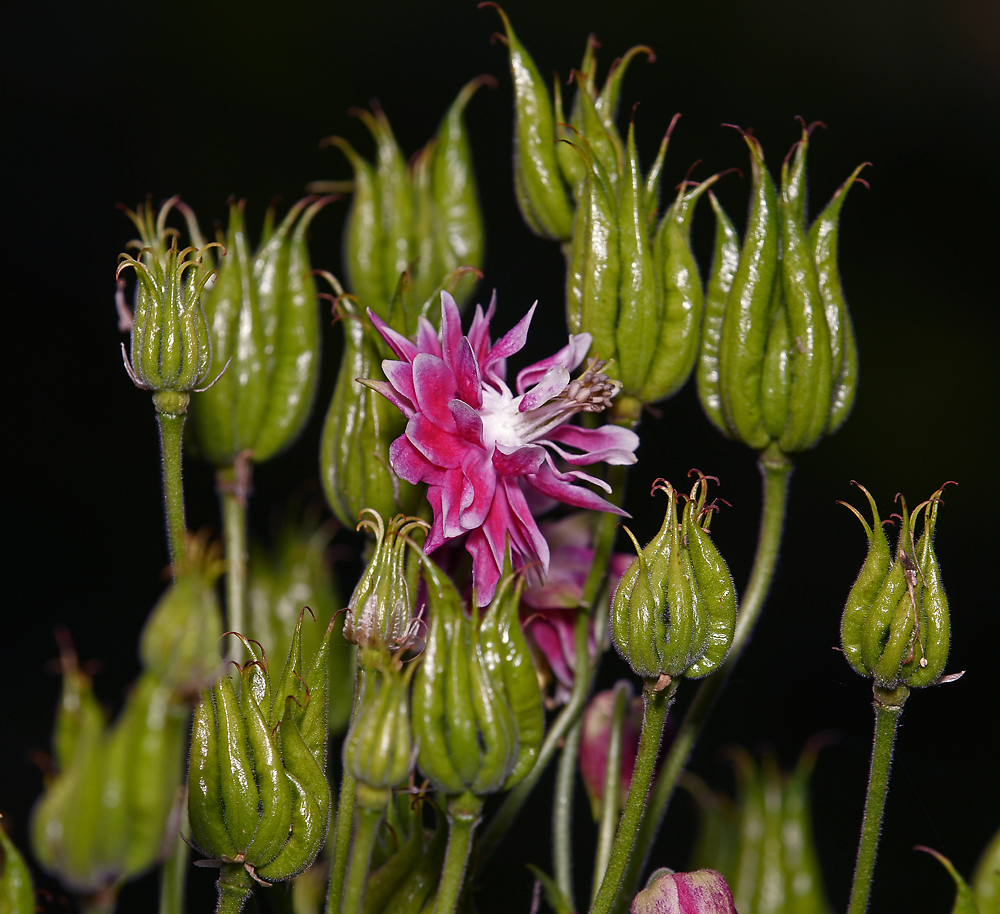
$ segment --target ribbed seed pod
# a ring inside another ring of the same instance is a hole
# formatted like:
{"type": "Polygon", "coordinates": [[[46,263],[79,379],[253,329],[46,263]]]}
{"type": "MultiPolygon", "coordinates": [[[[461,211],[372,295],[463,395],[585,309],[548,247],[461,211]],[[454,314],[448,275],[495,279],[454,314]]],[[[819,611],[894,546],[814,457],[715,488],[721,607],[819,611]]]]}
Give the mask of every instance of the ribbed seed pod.
{"type": "Polygon", "coordinates": [[[418,315],[423,312],[446,275],[463,270],[456,297],[462,303],[473,293],[473,275],[482,264],[484,249],[483,225],[464,115],[465,108],[479,87],[493,82],[492,77],[481,76],[467,83],[443,118],[435,136],[407,163],[381,108],[354,111],[367,127],[376,145],[375,163],[368,163],[345,138],[333,137],[328,142],[341,150],[354,171],[353,197],[344,231],[344,256],[348,287],[361,304],[387,320],[403,274],[407,274],[409,287],[402,312],[392,322],[408,334],[415,332],[418,315]]]}
{"type": "MultiPolygon", "coordinates": [[[[215,369],[223,373],[211,387],[199,394],[191,408],[191,443],[196,453],[217,466],[229,466],[246,450],[256,462],[264,462],[294,442],[311,413],[318,376],[320,333],[317,299],[306,242],[307,230],[318,211],[334,198],[307,197],[296,203],[278,226],[273,229],[273,213],[269,213],[258,251],[253,251],[244,224],[244,201],[231,203],[223,258],[216,283],[205,290],[203,301],[211,332],[215,369]]],[[[184,208],[190,234],[201,239],[193,212],[184,208]]]]}
{"type": "Polygon", "coordinates": [[[699,358],[698,392],[707,416],[722,432],[760,450],[774,442],[786,454],[809,449],[842,425],[854,401],[857,381],[857,348],[837,268],[838,221],[844,197],[863,166],[855,170],[810,227],[806,218],[806,158],[811,128],[803,127],[802,136],[782,165],[780,191],[776,191],[766,167],[760,142],[744,133],[751,154],[752,190],[746,233],[741,247],[727,215],[712,197],[717,223],[716,252],[709,283],[705,326],[699,358]]]}
{"type": "MultiPolygon", "coordinates": [[[[507,613],[498,620],[490,620],[484,637],[477,617],[467,618],[453,584],[428,560],[424,559],[424,578],[427,587],[430,624],[425,650],[414,681],[412,704],[414,737],[419,747],[418,764],[423,775],[438,789],[453,796],[468,793],[479,797],[503,789],[515,771],[523,777],[530,752],[521,754],[519,726],[524,722],[526,740],[537,748],[541,733],[533,706],[534,696],[523,674],[528,656],[524,649],[512,646],[517,669],[508,670],[509,682],[505,681],[503,666],[508,659],[497,648],[497,628],[507,613]]],[[[503,607],[494,603],[486,612],[486,618],[503,607]]]]}
{"type": "Polygon", "coordinates": [[[728,568],[706,532],[714,505],[706,505],[708,478],[700,474],[678,518],[676,490],[663,480],[657,480],[653,488],[667,493],[669,502],[661,530],[643,550],[627,530],[637,550],[637,558],[622,577],[612,603],[611,615],[612,637],[619,652],[637,674],[650,683],[684,674],[695,679],[714,671],[725,659],[732,639],[736,615],[736,594],[728,568]]]}
{"type": "Polygon", "coordinates": [[[890,691],[898,686],[921,687],[934,684],[941,679],[950,646],[950,617],[933,541],[943,486],[910,513],[901,496],[900,530],[895,553],[890,562],[889,548],[874,500],[864,487],[859,485],[871,504],[873,520],[871,527],[852,506],[846,505],[862,522],[869,540],[869,550],[861,571],[848,597],[842,618],[841,635],[844,653],[853,668],[862,675],[873,677],[879,687],[890,691]],[[923,521],[919,539],[914,535],[918,521],[923,521]]]}
{"type": "Polygon", "coordinates": [[[299,620],[281,677],[272,683],[264,654],[244,639],[253,659],[240,669],[236,684],[228,675],[203,695],[195,710],[188,775],[188,813],[193,840],[202,852],[225,863],[240,863],[260,879],[275,881],[290,878],[305,869],[314,859],[326,837],[331,801],[325,770],[327,732],[325,716],[328,684],[326,655],[332,623],[314,656],[303,662],[299,620]]]}

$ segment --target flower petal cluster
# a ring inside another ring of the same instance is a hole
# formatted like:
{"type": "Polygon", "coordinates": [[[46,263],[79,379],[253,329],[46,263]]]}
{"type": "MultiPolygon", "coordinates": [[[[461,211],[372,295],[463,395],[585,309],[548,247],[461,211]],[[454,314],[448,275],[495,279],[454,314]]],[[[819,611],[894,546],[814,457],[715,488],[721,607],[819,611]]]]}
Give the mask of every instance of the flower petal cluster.
{"type": "Polygon", "coordinates": [[[621,465],[634,463],[638,436],[630,430],[610,425],[591,430],[568,423],[578,413],[603,411],[620,386],[602,373],[603,363],[591,360],[582,376],[572,380],[569,373],[581,364],[591,344],[591,334],[570,335],[567,345],[553,355],[518,372],[514,392],[506,384],[506,360],[523,348],[534,309],[494,344],[488,327],[495,310],[495,299],[485,314],[478,305],[468,333],[463,335],[458,307],[447,291],[442,293],[440,335],[422,318],[413,342],[369,312],[370,319],[399,358],[382,362],[387,381],[365,380],[402,411],[408,420],[405,432],[390,447],[390,462],[397,475],[411,483],[426,483],[435,518],[424,549],[429,553],[448,541],[467,535],[466,547],[472,557],[478,604],[489,604],[501,574],[508,541],[516,566],[536,563],[547,573],[550,548],[538,528],[530,506],[560,502],[584,508],[625,513],[580,482],[611,491],[604,482],[575,468],[603,462],[621,465]],[[559,470],[556,457],[571,469],[559,470]]]}

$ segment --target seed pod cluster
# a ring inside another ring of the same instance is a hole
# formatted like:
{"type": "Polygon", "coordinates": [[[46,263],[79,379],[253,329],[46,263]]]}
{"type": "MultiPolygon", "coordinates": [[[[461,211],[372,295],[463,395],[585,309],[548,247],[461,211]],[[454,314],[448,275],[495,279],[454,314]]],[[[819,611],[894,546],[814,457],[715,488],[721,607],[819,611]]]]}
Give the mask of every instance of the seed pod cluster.
{"type": "Polygon", "coordinates": [[[622,79],[630,62],[641,53],[654,60],[651,49],[637,45],[612,65],[602,89],[597,88],[596,42],[591,35],[580,68],[574,71],[577,90],[567,119],[557,77],[554,101],[502,9],[515,95],[515,185],[522,216],[536,234],[562,242],[567,259],[566,302],[569,332],[593,334],[595,354],[606,360],[616,360],[623,386],[617,407],[637,419],[639,405],[670,397],[687,381],[697,359],[704,295],[690,236],[695,204],[719,175],[693,186],[683,181],[674,200],[658,220],[660,177],[675,117],[647,174],[642,173],[636,148],[633,119],[623,140],[615,123],[622,79]]]}
{"type": "Polygon", "coordinates": [[[781,771],[773,754],[766,753],[759,763],[741,746],[730,750],[738,785],[735,804],[726,794],[716,794],[698,779],[688,776],[687,784],[699,808],[699,825],[692,866],[712,867],[727,879],[738,911],[769,911],[780,914],[833,914],[824,890],[810,811],[809,784],[819,745],[815,741],[805,748],[792,772],[781,771]]]}
{"type": "Polygon", "coordinates": [[[358,383],[357,379],[378,377],[383,356],[377,343],[381,338],[351,296],[346,296],[334,277],[329,277],[337,294],[335,312],[344,331],[344,349],[333,394],[323,427],[320,451],[320,472],[327,500],[336,517],[347,527],[355,526],[363,508],[370,508],[383,517],[414,512],[418,507],[419,489],[398,477],[389,464],[389,446],[404,431],[406,420],[400,411],[374,390],[358,383]]]}
{"type": "Polygon", "coordinates": [[[332,624],[315,656],[303,661],[300,618],[281,677],[272,685],[265,656],[248,641],[243,641],[254,659],[238,670],[238,677],[224,676],[214,688],[202,694],[194,715],[188,776],[188,813],[193,841],[205,855],[229,863],[241,863],[260,880],[280,881],[298,874],[312,862],[326,838],[331,802],[325,771],[327,732],[327,653],[332,624]]]}
{"type": "MultiPolygon", "coordinates": [[[[224,255],[216,282],[206,289],[202,299],[210,330],[216,370],[223,372],[213,385],[198,396],[191,408],[191,443],[196,453],[217,466],[228,466],[247,450],[255,462],[264,462],[290,445],[298,436],[311,413],[318,376],[320,330],[316,291],[307,246],[307,232],[317,212],[334,198],[306,197],[296,203],[277,227],[273,208],[268,211],[258,250],[252,250],[244,222],[244,201],[231,203],[224,255]]],[[[183,208],[191,237],[200,241],[201,235],[193,212],[183,208]]]]}
{"type": "Polygon", "coordinates": [[[841,643],[847,660],[859,674],[873,678],[879,687],[889,691],[903,684],[910,688],[932,685],[942,677],[950,646],[950,615],[933,541],[943,486],[909,513],[904,499],[900,495],[900,529],[894,557],[890,555],[890,549],[874,499],[864,487],[859,486],[871,505],[873,520],[871,527],[856,509],[846,504],[863,524],[869,543],[868,553],[859,575],[849,594],[842,616],[841,643]],[[920,536],[915,536],[918,520],[922,525],[920,536]]]}
{"type": "Polygon", "coordinates": [[[130,692],[119,718],[108,727],[87,676],[78,667],[71,651],[63,650],[63,687],[54,736],[54,772],[32,814],[31,840],[36,859],[46,871],[58,877],[72,891],[83,894],[105,892],[122,880],[134,877],[162,859],[174,836],[168,833],[168,822],[176,819],[186,734],[187,706],[174,701],[172,689],[148,671],[143,673],[130,692]]]}
{"type": "Polygon", "coordinates": [[[418,766],[434,788],[455,796],[467,792],[479,797],[515,786],[531,769],[542,741],[544,722],[541,694],[528,649],[517,615],[520,588],[509,573],[504,576],[493,599],[480,621],[477,608],[472,618],[465,617],[462,602],[452,583],[428,560],[424,560],[424,579],[428,593],[430,624],[425,650],[414,682],[412,698],[413,732],[419,747],[418,766]]]}
{"type": "MultiPolygon", "coordinates": [[[[126,213],[139,230],[141,240],[129,243],[140,250],[138,259],[125,252],[120,255],[116,279],[128,268],[136,274],[135,304],[131,322],[131,359],[125,358],[126,369],[136,386],[159,393],[187,393],[204,381],[212,363],[212,342],[202,301],[206,285],[214,274],[206,257],[213,244],[178,248],[176,230],[166,228],[166,219],[179,200],[175,197],[165,202],[155,217],[151,206],[140,205],[135,212],[125,209],[126,213]]],[[[187,404],[187,397],[177,400],[176,412],[183,413],[187,404]]]]}
{"type": "Polygon", "coordinates": [[[700,474],[678,517],[678,493],[665,480],[657,480],[653,489],[666,492],[669,502],[661,530],[643,550],[627,529],[638,555],[623,576],[614,596],[611,612],[612,635],[616,648],[637,674],[650,683],[683,675],[696,679],[715,671],[726,658],[733,635],[737,610],[736,591],[726,563],[711,540],[708,529],[714,504],[706,504],[709,477],[700,474]]]}
{"type": "MultiPolygon", "coordinates": [[[[328,142],[343,151],[354,171],[352,204],[346,221],[344,259],[349,287],[363,305],[386,319],[402,273],[408,273],[412,303],[399,327],[414,333],[418,316],[435,305],[434,291],[442,277],[461,267],[480,268],[483,259],[484,231],[463,111],[479,87],[493,82],[491,77],[478,77],[464,86],[442,120],[433,139],[407,163],[382,109],[356,111],[377,144],[374,164],[364,159],[345,138],[332,137],[328,142]]],[[[455,297],[463,303],[473,291],[474,278],[465,276],[455,297]]]]}
{"type": "Polygon", "coordinates": [[[715,252],[706,294],[704,322],[697,372],[698,393],[707,416],[721,432],[759,450],[774,442],[785,454],[810,449],[826,434],[833,434],[848,417],[856,395],[858,368],[857,344],[837,268],[838,217],[847,191],[857,180],[863,164],[853,172],[810,226],[806,220],[806,158],[811,130],[803,125],[802,137],[782,164],[779,194],[766,168],[760,143],[750,134],[743,134],[751,153],[752,189],[747,225],[742,246],[733,225],[713,195],[709,195],[716,217],[715,252]]]}

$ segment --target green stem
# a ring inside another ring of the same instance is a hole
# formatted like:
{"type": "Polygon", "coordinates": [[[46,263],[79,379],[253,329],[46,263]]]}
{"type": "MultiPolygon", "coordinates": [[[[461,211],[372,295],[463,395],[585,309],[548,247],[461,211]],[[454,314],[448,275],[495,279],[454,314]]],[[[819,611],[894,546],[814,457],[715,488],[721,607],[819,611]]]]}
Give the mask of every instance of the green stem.
{"type": "Polygon", "coordinates": [[[596,898],[591,907],[591,914],[608,914],[612,907],[619,886],[626,872],[638,831],[643,818],[667,714],[677,688],[677,680],[673,679],[661,692],[645,689],[643,723],[635,766],[626,802],[617,831],[605,874],[596,898]]]}
{"type": "Polygon", "coordinates": [[[576,767],[582,728],[582,717],[576,720],[566,736],[556,771],[555,794],[553,804],[553,868],[555,881],[563,896],[575,911],[573,884],[572,841],[572,817],[576,767]]]}
{"type": "Polygon", "coordinates": [[[644,819],[615,910],[624,910],[635,889],[647,862],[651,847],[664,819],[677,782],[684,769],[718,696],[745,648],[765,603],[773,576],[784,530],[789,482],[793,466],[788,457],[774,446],[761,453],[758,465],[762,475],[763,501],[756,553],[749,581],[741,601],[731,648],[723,666],[702,682],[672,742],[668,755],[656,780],[650,800],[649,813],[644,819]]]}
{"type": "Polygon", "coordinates": [[[632,691],[627,682],[619,682],[614,691],[614,701],[610,723],[605,772],[592,886],[591,903],[595,900],[605,873],[610,856],[618,820],[623,726],[626,706],[632,691]]]}
{"type": "Polygon", "coordinates": [[[894,742],[897,724],[909,691],[907,685],[901,685],[893,690],[884,689],[876,684],[874,688],[875,728],[868,790],[848,914],[864,914],[868,906],[890,773],[894,742]]]}
{"type": "Polygon", "coordinates": [[[471,849],[473,832],[480,820],[482,800],[468,792],[449,800],[448,815],[449,830],[446,854],[432,914],[452,914],[456,910],[463,885],[465,873],[471,849]]]}
{"type": "MultiPolygon", "coordinates": [[[[188,848],[179,831],[175,838],[170,852],[163,864],[160,875],[160,889],[159,914],[182,914],[185,910],[184,898],[188,859],[188,848]]],[[[181,817],[187,828],[186,808],[181,817]]]]}
{"type": "MultiPolygon", "coordinates": [[[[244,453],[230,466],[217,469],[217,488],[222,506],[224,545],[227,562],[226,587],[228,626],[230,631],[245,633],[247,629],[247,576],[248,554],[247,531],[247,505],[252,469],[248,453],[244,453]]],[[[237,649],[237,642],[233,640],[231,652],[237,649]]]]}
{"type": "MultiPolygon", "coordinates": [[[[333,837],[331,871],[325,910],[326,914],[334,914],[338,911],[344,888],[352,835],[356,788],[356,780],[343,765],[333,837]]],[[[364,672],[360,666],[357,672],[352,716],[352,720],[357,711],[358,696],[362,693],[361,683],[364,672]]]]}
{"type": "Polygon", "coordinates": [[[241,863],[223,863],[217,883],[218,891],[218,899],[216,914],[240,914],[247,901],[253,893],[253,882],[249,874],[241,863]]]}
{"type": "Polygon", "coordinates": [[[154,404],[157,410],[157,420],[160,434],[162,475],[163,479],[164,506],[169,546],[174,573],[183,565],[186,552],[186,534],[182,474],[182,443],[186,409],[189,397],[186,393],[181,396],[173,392],[162,392],[173,394],[173,398],[168,401],[160,393],[154,394],[154,404]]]}
{"type": "Polygon", "coordinates": [[[78,901],[81,914],[114,914],[117,904],[117,899],[121,885],[120,881],[104,891],[91,895],[79,898],[78,901]]]}
{"type": "Polygon", "coordinates": [[[354,836],[340,910],[345,914],[360,914],[362,907],[370,863],[378,826],[385,809],[359,805],[356,809],[354,836]]]}

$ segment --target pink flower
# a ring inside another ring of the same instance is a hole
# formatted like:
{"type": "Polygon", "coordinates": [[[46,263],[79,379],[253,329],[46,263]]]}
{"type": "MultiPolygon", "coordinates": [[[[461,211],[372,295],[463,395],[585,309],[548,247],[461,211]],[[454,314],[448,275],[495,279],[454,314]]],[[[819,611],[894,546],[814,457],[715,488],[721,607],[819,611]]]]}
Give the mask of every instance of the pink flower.
{"type": "MultiPolygon", "coordinates": [[[[524,631],[535,650],[536,659],[549,669],[540,671],[545,678],[550,672],[556,683],[551,702],[555,705],[564,704],[568,699],[575,679],[576,659],[574,629],[576,616],[582,601],[584,584],[593,562],[594,553],[591,543],[591,521],[585,513],[577,512],[555,522],[541,525],[541,531],[550,548],[551,557],[548,577],[543,581],[531,581],[522,593],[521,618],[524,631]]],[[[613,553],[609,563],[608,594],[614,592],[622,575],[634,557],[623,553],[613,553]]],[[[591,628],[587,641],[592,660],[597,654],[596,640],[591,628]]]]}
{"type": "Polygon", "coordinates": [[[514,394],[506,384],[506,359],[523,348],[534,307],[516,326],[493,345],[488,327],[495,310],[495,298],[485,315],[478,305],[468,335],[462,335],[460,316],[453,297],[443,291],[440,335],[421,317],[415,341],[400,335],[369,311],[370,319],[399,358],[382,362],[387,381],[364,381],[398,407],[408,419],[406,432],[390,446],[390,462],[397,475],[412,483],[426,482],[434,519],[424,550],[429,553],[445,543],[467,534],[466,547],[473,559],[473,572],[479,605],[490,603],[501,573],[508,539],[516,567],[535,562],[547,573],[551,554],[529,508],[529,498],[537,504],[560,502],[591,509],[625,513],[580,483],[587,482],[609,491],[606,483],[577,469],[559,470],[554,457],[573,467],[602,463],[634,464],[638,437],[634,432],[611,424],[588,430],[568,423],[579,411],[603,411],[620,386],[601,373],[603,363],[592,361],[582,376],[572,381],[569,373],[581,363],[591,344],[591,334],[570,335],[568,344],[552,356],[520,371],[514,394]]]}
{"type": "Polygon", "coordinates": [[[730,890],[723,876],[712,870],[703,869],[688,873],[676,873],[663,867],[652,874],[645,888],[636,895],[631,906],[631,914],[737,914],[730,890]]]}

